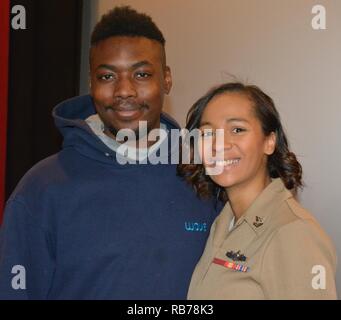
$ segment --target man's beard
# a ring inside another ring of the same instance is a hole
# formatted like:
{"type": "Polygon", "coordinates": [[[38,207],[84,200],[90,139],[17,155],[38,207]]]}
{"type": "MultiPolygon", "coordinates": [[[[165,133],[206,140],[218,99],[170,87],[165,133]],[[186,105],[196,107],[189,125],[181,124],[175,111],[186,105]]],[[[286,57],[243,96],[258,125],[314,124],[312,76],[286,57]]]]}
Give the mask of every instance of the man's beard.
{"type": "MultiPolygon", "coordinates": [[[[134,102],[125,101],[122,103],[123,102],[118,102],[111,106],[105,106],[104,108],[107,112],[107,110],[111,110],[114,112],[117,110],[129,110],[144,109],[148,110],[150,109],[149,105],[145,102],[138,104],[134,102]],[[123,105],[124,107],[121,106],[123,105]]],[[[148,136],[150,131],[153,129],[153,125],[149,122],[147,122],[147,130],[142,130],[142,135],[140,135],[140,132],[139,127],[135,128],[136,129],[124,128],[119,129],[114,127],[110,125],[105,124],[104,131],[109,131],[113,136],[114,134],[115,138],[120,130],[125,130],[129,129],[130,134],[132,130],[134,132],[136,141],[137,141],[143,138],[147,135],[148,136]]],[[[129,133],[128,131],[126,135],[130,137],[125,137],[125,140],[132,138],[129,133]]]]}
{"type": "MultiPolygon", "coordinates": [[[[147,127],[147,133],[140,136],[140,132],[139,128],[133,129],[129,129],[134,132],[136,141],[137,141],[143,138],[147,135],[149,135],[149,133],[152,129],[148,122],[147,127]]],[[[118,129],[111,126],[105,126],[105,131],[109,131],[110,133],[116,137],[119,131],[121,130],[123,131],[128,129],[130,128],[124,128],[118,129]]],[[[131,138],[129,134],[127,133],[125,137],[125,141],[131,138]]]]}

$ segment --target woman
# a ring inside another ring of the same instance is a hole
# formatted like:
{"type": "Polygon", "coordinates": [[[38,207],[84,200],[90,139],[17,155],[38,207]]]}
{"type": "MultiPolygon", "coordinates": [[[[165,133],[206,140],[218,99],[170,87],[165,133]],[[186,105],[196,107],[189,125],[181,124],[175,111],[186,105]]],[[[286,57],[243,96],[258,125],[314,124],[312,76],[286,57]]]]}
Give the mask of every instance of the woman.
{"type": "MultiPolygon", "coordinates": [[[[183,164],[178,167],[179,174],[192,184],[199,196],[203,198],[216,197],[226,203],[222,211],[212,226],[205,250],[193,273],[188,294],[188,299],[336,299],[335,279],[336,257],[333,245],[312,215],[300,206],[293,195],[297,189],[302,186],[301,167],[294,154],[289,151],[287,140],[272,99],[255,86],[244,85],[240,83],[228,83],[213,89],[195,103],[189,112],[187,119],[187,130],[199,129],[201,133],[200,155],[203,164],[183,164]],[[223,129],[224,143],[219,145],[217,129],[223,129]]],[[[198,146],[192,145],[192,149],[198,146]]]]}

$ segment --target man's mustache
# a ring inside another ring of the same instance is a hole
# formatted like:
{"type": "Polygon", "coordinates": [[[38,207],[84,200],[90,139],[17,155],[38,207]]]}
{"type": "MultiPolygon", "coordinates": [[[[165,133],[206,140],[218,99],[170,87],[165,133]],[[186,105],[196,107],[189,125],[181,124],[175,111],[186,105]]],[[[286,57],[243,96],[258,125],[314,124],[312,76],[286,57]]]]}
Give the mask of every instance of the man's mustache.
{"type": "Polygon", "coordinates": [[[121,101],[104,107],[106,111],[110,110],[115,111],[132,111],[140,109],[149,109],[149,108],[148,104],[144,102],[142,103],[138,103],[131,101],[121,101]]]}

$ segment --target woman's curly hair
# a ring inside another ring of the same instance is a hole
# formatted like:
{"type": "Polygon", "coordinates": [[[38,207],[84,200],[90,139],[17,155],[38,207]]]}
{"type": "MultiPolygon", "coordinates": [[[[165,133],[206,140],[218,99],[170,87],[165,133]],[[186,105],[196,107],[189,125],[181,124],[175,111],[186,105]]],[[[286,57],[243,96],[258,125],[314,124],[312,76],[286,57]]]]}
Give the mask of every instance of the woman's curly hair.
{"type": "MultiPolygon", "coordinates": [[[[244,95],[252,102],[255,109],[255,113],[261,124],[263,132],[266,136],[274,132],[276,136],[276,146],[273,154],[268,156],[267,167],[270,178],[281,178],[287,189],[297,191],[298,187],[302,187],[302,168],[294,153],[289,150],[288,141],[282,126],[279,114],[275,107],[273,100],[259,88],[253,85],[245,85],[239,82],[233,83],[226,83],[212,89],[195,103],[188,112],[186,124],[186,129],[190,132],[194,129],[199,129],[203,112],[208,104],[214,97],[227,93],[238,93],[244,95]]],[[[223,202],[229,201],[225,188],[219,186],[211,180],[211,178],[205,174],[205,170],[203,164],[193,164],[194,151],[194,141],[190,142],[191,156],[191,161],[189,164],[179,163],[177,170],[178,175],[184,178],[187,182],[191,184],[200,198],[209,198],[213,197],[223,202]]]]}

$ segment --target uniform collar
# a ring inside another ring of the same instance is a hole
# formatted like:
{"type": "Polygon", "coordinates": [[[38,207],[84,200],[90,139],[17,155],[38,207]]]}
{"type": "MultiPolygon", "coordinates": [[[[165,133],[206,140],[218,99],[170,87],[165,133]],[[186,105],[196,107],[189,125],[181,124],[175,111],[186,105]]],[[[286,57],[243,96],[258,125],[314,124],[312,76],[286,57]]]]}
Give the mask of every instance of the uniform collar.
{"type": "MultiPolygon", "coordinates": [[[[236,228],[243,223],[245,223],[258,235],[265,230],[270,216],[276,212],[281,203],[292,196],[291,192],[287,189],[280,178],[277,178],[272,180],[272,181],[260,194],[246,211],[238,220],[233,228],[230,232],[233,232],[235,228],[236,228]]],[[[215,243],[218,244],[229,232],[228,228],[233,218],[233,212],[229,202],[227,202],[220,215],[217,220],[215,235],[215,243]]]]}

